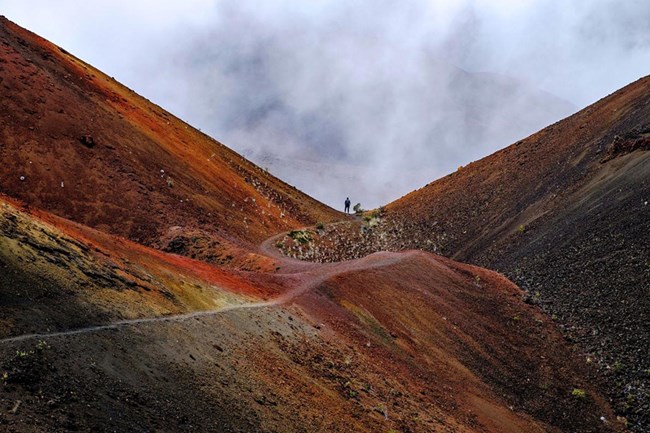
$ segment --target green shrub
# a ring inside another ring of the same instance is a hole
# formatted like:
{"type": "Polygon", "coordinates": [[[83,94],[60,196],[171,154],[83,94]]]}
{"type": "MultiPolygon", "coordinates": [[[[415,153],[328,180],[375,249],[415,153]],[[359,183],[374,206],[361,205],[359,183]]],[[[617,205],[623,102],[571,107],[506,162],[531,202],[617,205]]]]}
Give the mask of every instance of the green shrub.
{"type": "Polygon", "coordinates": [[[582,399],[586,398],[586,394],[585,390],[576,388],[572,390],[572,395],[577,398],[582,399]]]}
{"type": "Polygon", "coordinates": [[[301,244],[304,244],[309,242],[312,240],[311,235],[308,231],[304,230],[297,230],[293,231],[290,231],[288,234],[289,237],[295,241],[301,244]]]}

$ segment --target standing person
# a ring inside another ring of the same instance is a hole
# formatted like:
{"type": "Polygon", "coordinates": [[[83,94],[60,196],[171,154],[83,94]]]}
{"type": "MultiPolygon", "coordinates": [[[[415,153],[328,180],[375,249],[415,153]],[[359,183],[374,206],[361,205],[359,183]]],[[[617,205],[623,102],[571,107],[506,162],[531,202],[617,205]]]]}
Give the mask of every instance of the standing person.
{"type": "Polygon", "coordinates": [[[350,213],[350,206],[351,202],[348,196],[345,201],[345,213],[350,213]]]}

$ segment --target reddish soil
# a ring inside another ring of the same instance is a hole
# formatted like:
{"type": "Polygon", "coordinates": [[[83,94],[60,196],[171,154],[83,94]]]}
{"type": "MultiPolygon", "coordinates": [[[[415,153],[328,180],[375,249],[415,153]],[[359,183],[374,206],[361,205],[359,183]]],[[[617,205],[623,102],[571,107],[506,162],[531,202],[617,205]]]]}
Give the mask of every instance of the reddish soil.
{"type": "Polygon", "coordinates": [[[178,238],[191,244],[201,241],[211,243],[215,260],[224,259],[231,244],[258,243],[277,231],[341,218],[341,214],[309,197],[265,172],[226,147],[198,131],[62,49],[8,21],[4,17],[0,19],[0,88],[2,92],[0,111],[0,158],[4,166],[0,176],[0,191],[34,206],[71,220],[146,244],[164,247],[163,242],[178,238]]]}

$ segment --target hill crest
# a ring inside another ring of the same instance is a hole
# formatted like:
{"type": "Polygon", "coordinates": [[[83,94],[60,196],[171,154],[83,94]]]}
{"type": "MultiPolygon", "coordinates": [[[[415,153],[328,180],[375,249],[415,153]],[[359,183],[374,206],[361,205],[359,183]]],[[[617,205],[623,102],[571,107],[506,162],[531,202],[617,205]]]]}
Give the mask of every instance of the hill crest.
{"type": "Polygon", "coordinates": [[[0,176],[0,191],[63,217],[146,244],[163,248],[162,239],[169,238],[172,227],[190,231],[200,229],[208,242],[253,245],[276,232],[338,218],[341,214],[301,193],[243,158],[231,150],[163,110],[67,52],[3,18],[0,22],[0,84],[3,88],[3,103],[0,109],[0,156],[4,166],[0,176]]]}

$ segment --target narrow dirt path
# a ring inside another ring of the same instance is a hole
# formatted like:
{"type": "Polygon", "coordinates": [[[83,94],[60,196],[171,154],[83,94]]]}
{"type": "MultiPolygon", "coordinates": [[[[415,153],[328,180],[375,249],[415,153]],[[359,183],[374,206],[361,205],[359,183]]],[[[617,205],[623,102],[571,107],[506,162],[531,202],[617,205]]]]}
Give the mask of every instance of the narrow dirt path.
{"type": "Polygon", "coordinates": [[[214,310],[206,310],[174,315],[161,316],[144,318],[124,320],[119,321],[102,325],[98,325],[75,329],[71,330],[45,333],[34,333],[0,339],[0,344],[16,342],[37,339],[43,339],[76,335],[107,330],[113,330],[129,326],[152,323],[163,322],[176,322],[188,320],[196,318],[212,316],[236,310],[255,309],[275,306],[287,303],[311,288],[314,284],[304,287],[298,287],[278,297],[268,301],[239,304],[225,306],[214,310]]]}
{"type": "Polygon", "coordinates": [[[230,311],[244,309],[262,308],[280,304],[280,297],[275,300],[255,303],[240,304],[227,306],[215,310],[201,311],[176,315],[162,316],[136,319],[124,320],[102,325],[98,325],[71,330],[47,333],[35,333],[0,339],[0,344],[16,342],[37,339],[43,339],[68,336],[90,333],[107,330],[112,330],[127,326],[159,322],[165,322],[182,321],[201,317],[210,316],[230,311]]]}
{"type": "MultiPolygon", "coordinates": [[[[347,272],[370,268],[387,266],[405,258],[410,252],[395,253],[381,252],[359,259],[344,262],[321,264],[306,262],[282,256],[276,251],[279,260],[286,265],[292,265],[294,271],[285,275],[295,278],[293,280],[294,288],[279,296],[268,301],[229,305],[218,309],[173,315],[124,320],[101,325],[97,325],[64,331],[26,334],[0,339],[0,344],[6,344],[31,340],[37,340],[78,335],[111,330],[117,330],[124,327],[153,323],[176,322],[188,320],[196,318],[213,316],[231,311],[271,307],[286,304],[335,275],[347,272]]],[[[273,250],[272,242],[285,233],[271,237],[259,247],[267,254],[273,250]]]]}

